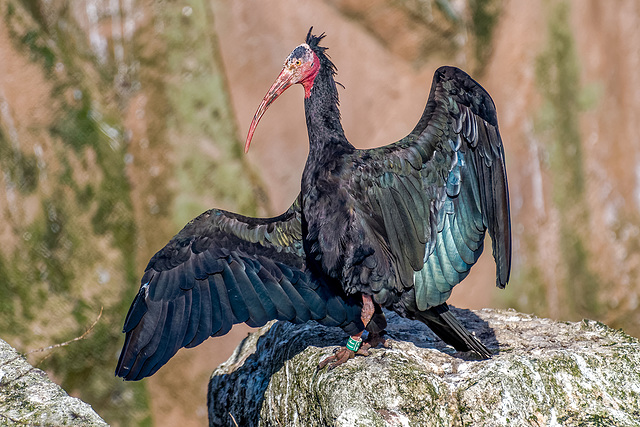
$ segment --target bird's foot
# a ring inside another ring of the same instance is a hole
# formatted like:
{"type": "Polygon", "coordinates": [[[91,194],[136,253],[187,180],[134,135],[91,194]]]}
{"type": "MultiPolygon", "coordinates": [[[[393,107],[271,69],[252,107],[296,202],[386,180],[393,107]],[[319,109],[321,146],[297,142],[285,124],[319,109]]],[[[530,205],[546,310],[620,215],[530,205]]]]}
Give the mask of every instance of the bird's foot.
{"type": "Polygon", "coordinates": [[[363,342],[362,348],[366,348],[367,350],[371,348],[375,348],[381,344],[386,348],[390,348],[390,342],[384,337],[385,331],[380,332],[382,333],[369,333],[368,338],[363,342]]]}
{"type": "Polygon", "coordinates": [[[368,349],[371,347],[363,344],[359,333],[358,336],[350,337],[346,346],[336,348],[333,355],[321,361],[318,366],[318,371],[328,365],[329,365],[329,371],[341,365],[357,355],[368,356],[369,354],[368,349]]]}
{"type": "Polygon", "coordinates": [[[356,351],[349,349],[344,346],[336,348],[333,355],[328,357],[321,361],[318,365],[318,370],[322,369],[328,365],[328,370],[331,370],[343,364],[357,355],[365,356],[369,355],[368,349],[364,345],[356,351]]]}

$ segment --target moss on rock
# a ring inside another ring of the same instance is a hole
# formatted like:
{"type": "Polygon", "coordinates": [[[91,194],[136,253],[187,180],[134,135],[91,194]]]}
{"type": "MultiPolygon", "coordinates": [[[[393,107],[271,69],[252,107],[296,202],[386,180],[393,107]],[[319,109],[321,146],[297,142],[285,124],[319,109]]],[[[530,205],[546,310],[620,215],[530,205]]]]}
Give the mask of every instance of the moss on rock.
{"type": "Polygon", "coordinates": [[[358,357],[331,371],[316,371],[316,365],[347,338],[341,331],[312,323],[297,326],[281,322],[268,325],[244,340],[231,358],[212,374],[208,393],[210,425],[233,425],[232,417],[241,425],[297,425],[312,426],[335,425],[402,425],[423,426],[468,425],[633,425],[640,421],[640,343],[636,339],[597,322],[557,322],[511,311],[483,310],[478,312],[455,310],[456,315],[496,353],[491,360],[477,360],[466,354],[457,353],[436,339],[428,328],[420,323],[388,314],[391,349],[375,349],[369,357],[358,357]]]}

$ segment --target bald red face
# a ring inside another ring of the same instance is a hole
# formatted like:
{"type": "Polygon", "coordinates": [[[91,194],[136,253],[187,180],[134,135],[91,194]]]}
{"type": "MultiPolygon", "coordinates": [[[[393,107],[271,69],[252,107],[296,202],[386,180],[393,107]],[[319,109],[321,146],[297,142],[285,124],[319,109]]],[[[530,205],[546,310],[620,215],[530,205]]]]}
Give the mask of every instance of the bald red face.
{"type": "Polygon", "coordinates": [[[305,98],[308,98],[316,77],[320,68],[320,62],[317,56],[307,44],[302,44],[294,49],[285,61],[283,68],[281,72],[263,99],[256,112],[250,126],[245,146],[245,154],[249,149],[250,143],[258,123],[262,116],[274,100],[288,88],[294,84],[298,83],[302,84],[305,90],[305,98]]]}

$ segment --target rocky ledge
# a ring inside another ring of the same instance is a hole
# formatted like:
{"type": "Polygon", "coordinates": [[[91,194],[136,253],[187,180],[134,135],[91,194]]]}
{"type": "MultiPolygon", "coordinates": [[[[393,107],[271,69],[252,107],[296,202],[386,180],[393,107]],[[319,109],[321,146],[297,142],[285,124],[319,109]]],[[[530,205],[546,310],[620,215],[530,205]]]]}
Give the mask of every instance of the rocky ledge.
{"type": "Polygon", "coordinates": [[[22,425],[35,426],[107,426],[107,423],[98,416],[89,405],[76,398],[70,396],[61,388],[50,380],[44,372],[32,366],[14,349],[4,341],[0,339],[0,426],[22,425]]]}
{"type": "Polygon", "coordinates": [[[331,371],[315,369],[318,363],[347,339],[340,329],[322,327],[314,323],[296,326],[285,322],[271,323],[246,338],[227,362],[214,371],[209,384],[208,399],[210,425],[367,426],[531,425],[610,425],[623,426],[640,425],[640,344],[638,340],[596,321],[558,322],[508,310],[487,310],[475,311],[453,309],[455,314],[496,354],[489,360],[478,360],[469,354],[457,352],[437,339],[425,325],[388,313],[388,334],[392,348],[376,348],[369,357],[358,357],[331,371]]]}

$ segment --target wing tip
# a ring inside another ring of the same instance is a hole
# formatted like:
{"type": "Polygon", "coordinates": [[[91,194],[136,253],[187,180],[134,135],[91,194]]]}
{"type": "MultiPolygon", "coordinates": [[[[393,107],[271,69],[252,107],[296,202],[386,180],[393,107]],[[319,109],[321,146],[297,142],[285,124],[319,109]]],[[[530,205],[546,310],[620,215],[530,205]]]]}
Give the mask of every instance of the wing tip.
{"type": "Polygon", "coordinates": [[[453,66],[445,66],[438,67],[434,75],[434,83],[440,83],[443,81],[455,81],[462,84],[457,85],[456,89],[463,89],[463,93],[456,91],[450,94],[461,100],[465,101],[462,103],[472,108],[473,112],[486,121],[497,128],[497,113],[494,101],[486,89],[467,73],[461,69],[453,66]],[[474,102],[469,102],[468,96],[475,97],[481,99],[479,105],[474,102]],[[478,105],[480,108],[479,112],[477,109],[478,105]]]}
{"type": "Polygon", "coordinates": [[[130,341],[129,334],[127,334],[127,338],[125,339],[125,343],[119,357],[119,359],[115,369],[115,376],[120,377],[124,380],[129,381],[137,379],[135,378],[131,378],[131,368],[133,364],[131,355],[129,353],[129,345],[130,341]]]}

